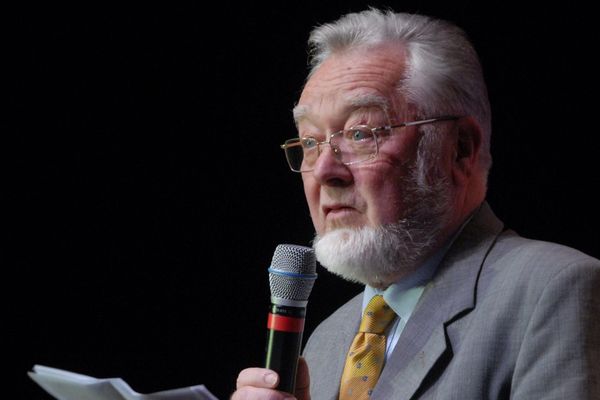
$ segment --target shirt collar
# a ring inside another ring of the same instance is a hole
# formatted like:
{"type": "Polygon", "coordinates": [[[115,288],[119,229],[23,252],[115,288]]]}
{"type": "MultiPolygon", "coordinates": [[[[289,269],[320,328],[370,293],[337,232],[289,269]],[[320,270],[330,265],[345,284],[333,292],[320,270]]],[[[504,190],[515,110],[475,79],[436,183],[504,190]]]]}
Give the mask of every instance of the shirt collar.
{"type": "Polygon", "coordinates": [[[408,320],[426,285],[430,281],[446,251],[447,246],[439,250],[413,273],[383,290],[377,289],[367,285],[365,288],[363,299],[363,312],[371,298],[378,294],[382,294],[386,302],[394,311],[399,316],[404,320],[408,320]]]}

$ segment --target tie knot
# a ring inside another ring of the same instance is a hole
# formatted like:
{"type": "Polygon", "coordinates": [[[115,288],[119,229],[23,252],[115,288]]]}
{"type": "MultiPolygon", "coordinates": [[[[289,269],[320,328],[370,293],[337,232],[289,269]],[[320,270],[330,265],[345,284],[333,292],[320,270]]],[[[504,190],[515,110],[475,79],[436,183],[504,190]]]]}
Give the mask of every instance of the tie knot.
{"type": "Polygon", "coordinates": [[[359,330],[361,332],[382,334],[391,321],[393,320],[396,314],[385,302],[382,295],[376,295],[369,302],[364,312],[359,330]]]}

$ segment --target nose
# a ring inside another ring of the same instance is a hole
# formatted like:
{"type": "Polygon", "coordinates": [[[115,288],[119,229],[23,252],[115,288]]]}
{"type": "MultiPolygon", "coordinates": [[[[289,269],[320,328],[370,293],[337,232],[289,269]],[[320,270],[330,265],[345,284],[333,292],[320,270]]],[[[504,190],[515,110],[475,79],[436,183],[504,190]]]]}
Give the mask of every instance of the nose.
{"type": "Polygon", "coordinates": [[[348,166],[342,163],[338,154],[339,150],[338,148],[328,143],[330,146],[325,146],[321,145],[320,154],[315,163],[312,173],[317,181],[322,185],[339,186],[344,186],[350,184],[352,181],[352,174],[348,166]]]}

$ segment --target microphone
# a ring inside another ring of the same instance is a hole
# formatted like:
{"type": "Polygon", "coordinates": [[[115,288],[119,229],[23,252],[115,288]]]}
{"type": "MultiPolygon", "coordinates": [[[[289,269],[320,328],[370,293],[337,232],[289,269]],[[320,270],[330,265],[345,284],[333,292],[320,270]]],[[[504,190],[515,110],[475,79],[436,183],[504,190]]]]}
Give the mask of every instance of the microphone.
{"type": "Polygon", "coordinates": [[[311,248],[292,244],[281,244],[276,247],[269,272],[269,281],[271,293],[271,304],[267,323],[268,335],[265,367],[277,372],[280,379],[277,389],[293,394],[295,390],[297,367],[302,341],[307,302],[315,280],[317,278],[315,257],[314,252],[311,248]]]}

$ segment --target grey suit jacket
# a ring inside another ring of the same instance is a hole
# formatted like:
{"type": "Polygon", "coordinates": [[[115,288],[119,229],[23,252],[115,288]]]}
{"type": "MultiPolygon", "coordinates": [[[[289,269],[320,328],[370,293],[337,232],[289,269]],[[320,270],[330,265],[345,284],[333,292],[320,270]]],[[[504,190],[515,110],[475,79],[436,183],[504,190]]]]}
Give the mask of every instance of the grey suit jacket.
{"type": "MultiPolygon", "coordinates": [[[[425,290],[384,368],[371,399],[450,399],[471,400],[494,399],[600,399],[600,261],[568,247],[521,238],[512,231],[503,231],[503,225],[485,203],[458,237],[442,262],[435,276],[425,290]]],[[[361,294],[347,303],[319,325],[308,340],[304,353],[310,369],[312,400],[336,399],[347,350],[359,326],[361,309],[361,294]]]]}

